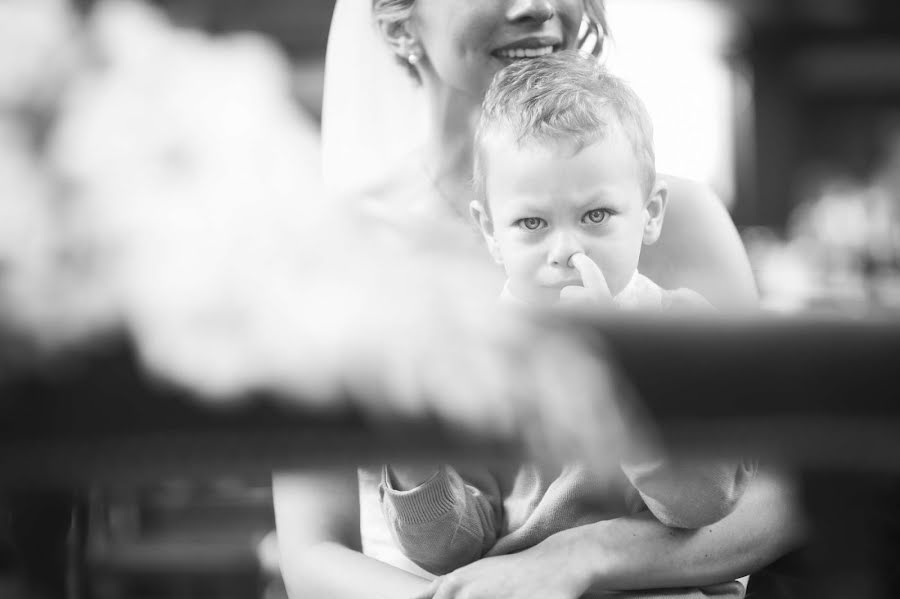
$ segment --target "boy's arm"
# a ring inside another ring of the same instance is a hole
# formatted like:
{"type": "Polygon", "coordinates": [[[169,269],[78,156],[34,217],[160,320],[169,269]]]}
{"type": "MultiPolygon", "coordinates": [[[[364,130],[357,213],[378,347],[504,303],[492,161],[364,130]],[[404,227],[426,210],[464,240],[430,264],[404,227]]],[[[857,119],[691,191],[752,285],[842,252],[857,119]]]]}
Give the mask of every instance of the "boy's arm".
{"type": "Polygon", "coordinates": [[[658,458],[658,459],[622,463],[622,469],[646,506],[660,522],[670,527],[694,529],[709,525],[720,520],[732,512],[756,472],[756,462],[741,460],[703,460],[658,458]]]}
{"type": "Polygon", "coordinates": [[[574,599],[589,591],[600,593],[616,589],[657,589],[707,586],[739,578],[764,566],[801,542],[805,533],[803,518],[796,505],[791,482],[775,474],[761,473],[750,485],[734,512],[719,522],[699,530],[682,530],[665,527],[648,512],[601,521],[560,531],[534,546],[518,553],[485,558],[439,579],[414,598],[431,599],[437,585],[442,597],[494,598],[499,597],[555,597],[574,599]]]}
{"type": "Polygon", "coordinates": [[[479,559],[496,541],[500,517],[500,493],[495,479],[486,471],[467,475],[465,481],[453,467],[441,466],[431,477],[412,489],[404,490],[392,480],[390,466],[384,466],[379,491],[383,513],[394,538],[405,555],[416,564],[434,574],[444,574],[479,559]]]}
{"type": "MultiPolygon", "coordinates": [[[[658,452],[653,452],[623,463],[622,468],[646,506],[664,525],[679,528],[699,528],[721,520],[733,510],[756,471],[756,462],[744,460],[672,459],[658,452]]],[[[702,295],[690,289],[682,288],[663,292],[663,311],[670,314],[693,315],[713,314],[717,311],[702,295]]]]}

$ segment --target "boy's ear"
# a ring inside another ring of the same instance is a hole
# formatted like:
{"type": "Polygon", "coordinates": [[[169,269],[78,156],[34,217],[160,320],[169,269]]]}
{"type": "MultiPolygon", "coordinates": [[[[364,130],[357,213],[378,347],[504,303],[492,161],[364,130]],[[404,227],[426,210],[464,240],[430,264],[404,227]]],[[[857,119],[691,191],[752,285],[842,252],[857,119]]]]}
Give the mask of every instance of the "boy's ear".
{"type": "Polygon", "coordinates": [[[392,49],[397,56],[404,60],[408,60],[411,55],[421,56],[422,52],[421,46],[409,20],[398,21],[384,18],[376,17],[376,22],[383,38],[392,49]]]}
{"type": "Polygon", "coordinates": [[[486,242],[489,251],[497,264],[503,265],[502,256],[495,235],[493,222],[485,206],[478,200],[473,200],[470,204],[470,213],[473,219],[478,226],[486,242]]]}
{"type": "Polygon", "coordinates": [[[651,245],[657,241],[661,233],[668,197],[668,189],[665,181],[657,180],[653,187],[644,207],[644,222],[643,245],[651,245]]]}

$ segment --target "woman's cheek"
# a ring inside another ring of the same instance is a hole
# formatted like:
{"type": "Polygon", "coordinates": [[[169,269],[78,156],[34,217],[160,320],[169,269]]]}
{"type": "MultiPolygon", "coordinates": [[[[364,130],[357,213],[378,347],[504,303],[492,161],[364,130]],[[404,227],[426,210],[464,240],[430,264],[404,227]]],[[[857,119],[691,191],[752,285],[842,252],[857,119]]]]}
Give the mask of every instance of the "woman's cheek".
{"type": "MultiPolygon", "coordinates": [[[[480,97],[485,91],[501,65],[492,58],[490,52],[498,43],[498,19],[502,19],[502,14],[495,14],[496,10],[480,10],[467,8],[468,14],[449,23],[440,23],[443,28],[456,38],[451,59],[444,64],[449,76],[450,81],[444,80],[480,97]]],[[[479,1],[479,5],[487,7],[496,3],[479,1]]]]}

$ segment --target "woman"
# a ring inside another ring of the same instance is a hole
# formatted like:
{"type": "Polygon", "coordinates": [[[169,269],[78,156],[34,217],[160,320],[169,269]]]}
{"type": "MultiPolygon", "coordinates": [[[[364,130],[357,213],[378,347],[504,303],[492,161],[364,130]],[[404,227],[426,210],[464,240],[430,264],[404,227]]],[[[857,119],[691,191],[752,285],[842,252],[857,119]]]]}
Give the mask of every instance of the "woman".
{"type": "MultiPolygon", "coordinates": [[[[449,222],[466,231],[470,194],[472,133],[483,93],[493,74],[508,61],[501,56],[505,47],[552,42],[556,48],[572,47],[584,41],[580,33],[606,30],[601,0],[517,0],[492,1],[376,0],[371,14],[360,0],[337,3],[328,49],[323,126],[323,159],[326,182],[339,193],[374,197],[372,204],[390,221],[407,223],[412,218],[440,228],[449,222]],[[581,26],[584,15],[591,15],[594,26],[581,26]]],[[[657,244],[645,250],[640,269],[665,287],[687,287],[696,289],[721,307],[753,306],[756,298],[755,285],[744,250],[726,209],[705,187],[691,182],[667,176],[670,190],[665,233],[657,244]]]]}
{"type": "MultiPolygon", "coordinates": [[[[596,41],[605,27],[601,2],[574,0],[357,0],[338,3],[330,37],[323,133],[326,180],[341,193],[367,196],[370,209],[409,232],[425,231],[431,240],[439,230],[441,240],[483,251],[464,216],[471,197],[472,134],[484,92],[493,75],[508,62],[524,55],[572,48],[584,42],[585,32],[596,41]],[[377,89],[390,90],[380,99],[377,89]]],[[[696,533],[671,530],[642,514],[565,530],[522,553],[480,560],[432,583],[411,573],[415,569],[391,548],[389,538],[373,533],[378,515],[371,477],[360,478],[364,538],[360,539],[355,472],[277,477],[274,485],[283,572],[289,591],[296,597],[531,597],[573,599],[590,590],[701,586],[746,575],[779,556],[797,536],[790,500],[782,483],[769,476],[758,476],[734,513],[721,522],[696,533]],[[380,556],[382,562],[353,551],[361,539],[367,554],[380,556]]],[[[753,305],[756,295],[747,259],[730,218],[714,197],[694,183],[669,178],[670,198],[665,232],[659,242],[642,254],[640,269],[666,287],[690,286],[724,308],[753,305]]]]}

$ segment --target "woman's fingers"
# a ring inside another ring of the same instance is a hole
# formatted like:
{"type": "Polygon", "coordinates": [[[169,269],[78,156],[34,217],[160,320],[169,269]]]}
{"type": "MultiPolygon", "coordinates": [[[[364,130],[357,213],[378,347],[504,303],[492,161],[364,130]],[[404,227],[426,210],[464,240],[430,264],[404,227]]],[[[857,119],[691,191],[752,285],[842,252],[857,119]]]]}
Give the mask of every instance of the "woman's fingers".
{"type": "Polygon", "coordinates": [[[443,577],[439,577],[434,579],[431,583],[426,589],[410,598],[408,599],[433,599],[438,591],[442,582],[443,577]]]}

